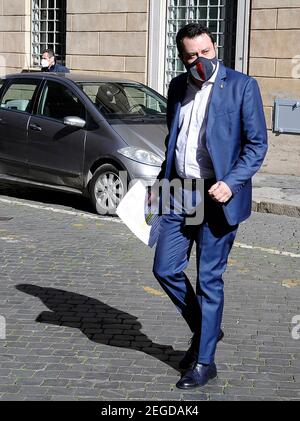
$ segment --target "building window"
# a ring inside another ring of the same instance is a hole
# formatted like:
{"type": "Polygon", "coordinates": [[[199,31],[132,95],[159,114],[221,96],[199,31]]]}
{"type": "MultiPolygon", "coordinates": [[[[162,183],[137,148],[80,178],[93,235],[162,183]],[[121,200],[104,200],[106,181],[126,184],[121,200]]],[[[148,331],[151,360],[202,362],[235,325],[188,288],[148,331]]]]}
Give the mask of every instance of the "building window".
{"type": "Polygon", "coordinates": [[[210,29],[216,41],[218,52],[218,58],[226,65],[233,68],[235,67],[236,24],[238,0],[168,0],[167,7],[167,31],[166,54],[166,60],[165,89],[168,86],[172,78],[185,71],[184,67],[178,56],[176,45],[176,35],[179,29],[189,22],[199,22],[210,29]]]}
{"type": "Polygon", "coordinates": [[[54,50],[58,63],[65,64],[66,27],[66,0],[32,0],[32,63],[33,67],[39,67],[43,50],[49,48],[54,50]]]}

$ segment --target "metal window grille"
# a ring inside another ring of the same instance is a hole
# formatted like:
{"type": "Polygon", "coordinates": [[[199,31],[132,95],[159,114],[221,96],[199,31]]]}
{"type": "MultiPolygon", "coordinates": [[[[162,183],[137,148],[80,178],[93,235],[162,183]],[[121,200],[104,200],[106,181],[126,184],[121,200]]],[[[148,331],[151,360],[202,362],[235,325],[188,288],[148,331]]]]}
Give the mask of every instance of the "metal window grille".
{"type": "Polygon", "coordinates": [[[57,60],[60,64],[65,64],[66,27],[66,0],[32,0],[32,66],[40,66],[41,57],[43,50],[50,48],[55,52],[57,60]]]}
{"type": "Polygon", "coordinates": [[[176,45],[176,35],[179,29],[188,23],[193,22],[199,22],[208,27],[214,36],[217,46],[218,54],[218,58],[228,66],[234,67],[236,32],[237,0],[168,0],[167,15],[167,24],[166,61],[167,65],[165,79],[165,86],[167,88],[172,78],[176,76],[184,71],[184,67],[178,56],[176,45]]]}

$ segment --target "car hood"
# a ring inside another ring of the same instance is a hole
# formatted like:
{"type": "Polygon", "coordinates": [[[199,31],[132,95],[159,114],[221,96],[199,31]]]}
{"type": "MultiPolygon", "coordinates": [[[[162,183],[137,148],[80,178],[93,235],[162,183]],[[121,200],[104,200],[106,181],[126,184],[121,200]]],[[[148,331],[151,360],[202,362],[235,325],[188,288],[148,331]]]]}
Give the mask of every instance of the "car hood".
{"type": "Polygon", "coordinates": [[[152,151],[164,159],[165,151],[165,139],[168,133],[168,131],[166,123],[156,122],[155,123],[147,122],[145,124],[141,123],[136,124],[134,123],[123,123],[121,124],[117,123],[112,125],[113,129],[117,132],[128,145],[152,151]]]}

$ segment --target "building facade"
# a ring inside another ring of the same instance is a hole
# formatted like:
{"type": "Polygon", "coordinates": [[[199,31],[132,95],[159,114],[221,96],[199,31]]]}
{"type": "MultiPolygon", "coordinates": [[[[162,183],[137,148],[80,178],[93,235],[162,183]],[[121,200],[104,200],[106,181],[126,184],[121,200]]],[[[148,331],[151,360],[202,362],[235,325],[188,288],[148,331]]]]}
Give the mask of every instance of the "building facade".
{"type": "Polygon", "coordinates": [[[39,69],[41,52],[45,48],[53,48],[60,62],[66,64],[72,71],[91,72],[101,75],[119,76],[143,82],[166,95],[170,79],[184,70],[177,56],[175,37],[179,28],[187,22],[200,21],[209,27],[215,36],[218,49],[218,56],[226,65],[248,74],[256,78],[261,88],[269,132],[270,148],[263,170],[269,172],[300,175],[300,146],[299,135],[286,133],[278,135],[272,132],[273,122],[274,102],[277,98],[300,100],[300,0],[13,0],[0,0],[0,72],[7,73],[39,69]]]}

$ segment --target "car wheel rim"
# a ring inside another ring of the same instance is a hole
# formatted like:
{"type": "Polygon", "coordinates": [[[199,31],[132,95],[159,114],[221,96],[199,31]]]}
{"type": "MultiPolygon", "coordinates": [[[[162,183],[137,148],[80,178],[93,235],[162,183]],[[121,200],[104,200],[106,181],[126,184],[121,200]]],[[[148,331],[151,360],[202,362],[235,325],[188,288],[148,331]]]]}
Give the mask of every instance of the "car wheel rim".
{"type": "Polygon", "coordinates": [[[112,172],[108,172],[100,175],[98,179],[95,184],[94,192],[97,204],[106,211],[110,211],[115,210],[122,199],[124,195],[124,186],[122,181],[118,175],[112,172]]]}

